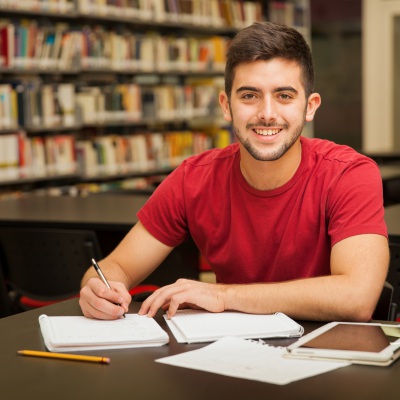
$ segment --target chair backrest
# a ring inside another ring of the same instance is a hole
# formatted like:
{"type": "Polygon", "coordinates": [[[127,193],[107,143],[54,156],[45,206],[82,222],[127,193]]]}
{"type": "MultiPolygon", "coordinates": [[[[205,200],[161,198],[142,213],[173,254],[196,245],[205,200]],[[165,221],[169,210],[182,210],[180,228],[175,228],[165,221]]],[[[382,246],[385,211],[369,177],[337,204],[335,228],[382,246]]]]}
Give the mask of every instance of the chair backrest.
{"type": "Polygon", "coordinates": [[[397,304],[393,300],[394,288],[390,283],[386,281],[382,290],[381,294],[374,312],[372,318],[373,320],[394,321],[396,317],[397,304]]]}
{"type": "Polygon", "coordinates": [[[40,300],[57,300],[79,294],[81,277],[91,264],[91,258],[101,259],[100,249],[95,232],[87,230],[81,230],[34,228],[14,228],[0,227],[0,260],[4,268],[5,279],[19,294],[40,300]]]}
{"type": "Polygon", "coordinates": [[[12,315],[13,314],[12,305],[8,292],[8,289],[3,274],[1,267],[0,269],[0,318],[1,318],[12,315]]]}
{"type": "Polygon", "coordinates": [[[387,280],[393,287],[393,302],[400,306],[400,243],[394,241],[393,239],[389,238],[390,256],[390,262],[387,280]]]}

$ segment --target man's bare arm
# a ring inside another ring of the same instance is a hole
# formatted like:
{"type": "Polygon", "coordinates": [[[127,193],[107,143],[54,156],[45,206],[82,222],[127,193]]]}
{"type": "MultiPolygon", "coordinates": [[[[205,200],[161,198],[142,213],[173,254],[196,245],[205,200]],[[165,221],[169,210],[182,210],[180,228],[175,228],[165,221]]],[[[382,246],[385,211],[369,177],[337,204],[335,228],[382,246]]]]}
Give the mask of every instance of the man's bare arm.
{"type": "Polygon", "coordinates": [[[227,310],[235,310],[252,313],[270,313],[281,311],[296,319],[321,320],[341,320],[364,321],[369,320],[374,310],[386,277],[389,260],[389,255],[387,239],[379,235],[368,234],[351,237],[341,241],[333,247],[331,257],[331,275],[278,283],[258,283],[246,285],[234,285],[208,284],[185,280],[180,280],[174,284],[160,289],[144,302],[140,310],[142,314],[154,315],[158,308],[162,307],[168,311],[169,316],[173,316],[179,306],[184,305],[203,308],[215,312],[227,310]]]}

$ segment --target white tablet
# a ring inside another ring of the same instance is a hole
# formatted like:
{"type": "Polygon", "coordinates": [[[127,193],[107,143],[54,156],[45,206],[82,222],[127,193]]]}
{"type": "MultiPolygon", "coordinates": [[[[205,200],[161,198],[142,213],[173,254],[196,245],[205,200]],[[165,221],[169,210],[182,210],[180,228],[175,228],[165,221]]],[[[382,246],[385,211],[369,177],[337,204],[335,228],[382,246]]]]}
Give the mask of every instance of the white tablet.
{"type": "Polygon", "coordinates": [[[303,358],[330,359],[347,360],[353,363],[388,366],[400,356],[400,325],[393,325],[377,323],[357,323],[331,322],[304,336],[294,343],[287,347],[286,357],[303,358]]]}

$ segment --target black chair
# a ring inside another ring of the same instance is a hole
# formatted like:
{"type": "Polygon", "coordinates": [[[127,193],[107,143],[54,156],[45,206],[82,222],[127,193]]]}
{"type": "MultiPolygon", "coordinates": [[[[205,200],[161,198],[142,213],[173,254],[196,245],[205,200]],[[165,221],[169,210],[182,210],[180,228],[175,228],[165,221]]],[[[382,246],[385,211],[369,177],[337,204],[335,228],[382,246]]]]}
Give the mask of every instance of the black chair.
{"type": "Polygon", "coordinates": [[[100,249],[95,232],[86,230],[53,229],[39,228],[14,228],[0,227],[0,259],[5,279],[14,296],[14,303],[23,310],[37,307],[73,297],[78,295],[80,290],[80,282],[84,273],[91,264],[91,258],[100,259],[101,255],[100,249]]]}
{"type": "MultiPolygon", "coordinates": [[[[81,278],[91,264],[91,258],[99,260],[103,257],[96,232],[89,230],[81,230],[46,228],[0,227],[0,264],[8,289],[8,297],[12,299],[10,312],[8,305],[4,301],[4,315],[44,306],[79,295],[81,278]]],[[[193,250],[190,246],[188,250],[170,254],[167,258],[165,268],[152,274],[141,284],[130,290],[133,300],[142,301],[155,290],[162,285],[171,283],[178,278],[185,261],[192,260],[193,256],[193,250]]],[[[193,268],[186,272],[187,278],[195,278],[193,268]]],[[[0,303],[2,297],[0,289],[0,303]]]]}
{"type": "Polygon", "coordinates": [[[397,308],[397,303],[394,302],[394,288],[390,283],[386,281],[382,290],[381,294],[374,312],[372,318],[373,320],[394,321],[396,320],[397,308]]]}
{"type": "Polygon", "coordinates": [[[399,305],[400,303],[400,243],[393,238],[389,237],[390,259],[389,269],[388,273],[387,280],[393,287],[393,302],[399,305]]]}
{"type": "Polygon", "coordinates": [[[1,268],[0,269],[0,318],[6,317],[12,315],[14,312],[10,299],[7,287],[1,268]]]}

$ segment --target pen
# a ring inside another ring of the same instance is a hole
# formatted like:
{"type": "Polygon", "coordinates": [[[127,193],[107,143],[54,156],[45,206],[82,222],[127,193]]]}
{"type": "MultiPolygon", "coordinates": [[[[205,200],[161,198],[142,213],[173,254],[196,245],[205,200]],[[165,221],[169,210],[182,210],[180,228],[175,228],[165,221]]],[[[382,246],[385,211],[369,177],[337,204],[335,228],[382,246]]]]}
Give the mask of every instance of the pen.
{"type": "MultiPolygon", "coordinates": [[[[108,287],[111,291],[112,289],[99,266],[96,261],[92,258],[92,263],[96,271],[100,278],[107,287],[107,289],[108,287]]],[[[124,319],[125,317],[125,312],[123,315],[124,319]]],[[[117,304],[119,303],[115,304],[121,306],[121,304],[117,304]]]]}
{"type": "Polygon", "coordinates": [[[16,354],[27,356],[40,357],[45,358],[62,359],[69,360],[82,361],[98,363],[103,363],[110,364],[110,358],[97,356],[76,355],[72,354],[54,353],[40,351],[26,350],[20,350],[16,354]]]}

